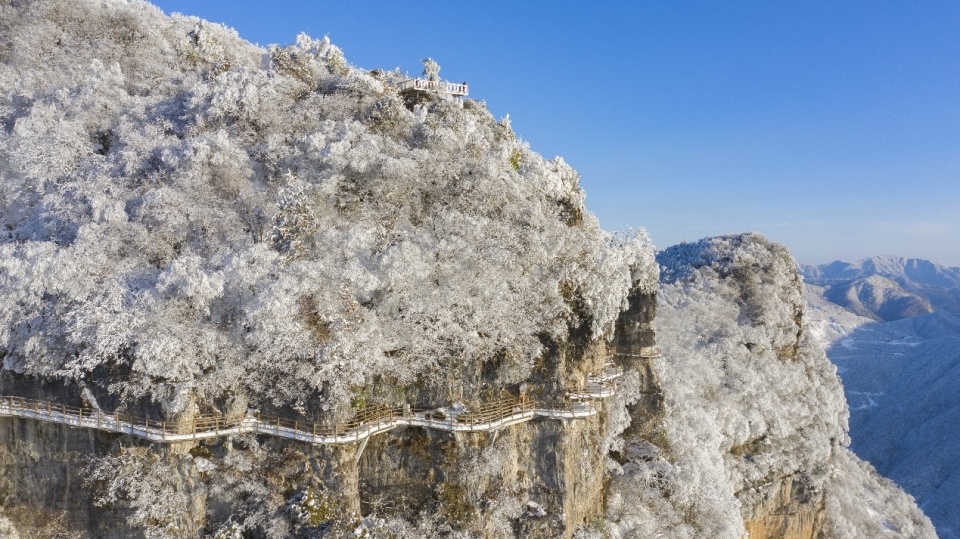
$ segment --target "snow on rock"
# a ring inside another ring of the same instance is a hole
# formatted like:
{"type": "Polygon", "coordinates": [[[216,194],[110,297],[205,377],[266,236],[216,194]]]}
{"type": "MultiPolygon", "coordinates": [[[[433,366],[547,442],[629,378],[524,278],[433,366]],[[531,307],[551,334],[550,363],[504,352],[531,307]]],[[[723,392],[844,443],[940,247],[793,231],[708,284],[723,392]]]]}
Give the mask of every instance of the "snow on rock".
{"type": "Polygon", "coordinates": [[[937,535],[929,519],[917,506],[913,498],[901,490],[889,480],[878,475],[871,465],[861,460],[846,448],[841,448],[835,453],[833,475],[826,488],[826,509],[825,536],[834,539],[854,539],[866,537],[898,537],[918,539],[935,539],[937,535]]]}
{"type": "MultiPolygon", "coordinates": [[[[664,432],[657,457],[645,456],[622,468],[625,476],[634,475],[635,480],[615,480],[607,513],[615,518],[617,535],[664,533],[672,537],[742,537],[746,531],[762,536],[805,536],[829,521],[835,530],[856,531],[837,520],[834,510],[856,494],[843,482],[851,467],[849,459],[837,458],[849,442],[846,432],[848,412],[836,371],[812,337],[806,325],[802,284],[794,261],[786,249],[754,233],[708,239],[669,248],[658,254],[661,282],[656,329],[663,356],[657,365],[665,400],[664,432]],[[630,508],[630,498],[641,502],[630,508]]],[[[919,513],[907,496],[881,481],[875,491],[877,497],[898,496],[907,501],[901,504],[870,503],[871,510],[884,509],[874,521],[900,522],[919,513]]],[[[920,517],[916,528],[903,527],[889,536],[914,537],[916,529],[930,530],[920,517]]]]}
{"type": "Polygon", "coordinates": [[[20,539],[20,534],[10,521],[0,512],[0,537],[3,537],[7,539],[20,539]]]}
{"type": "Polygon", "coordinates": [[[157,402],[168,416],[223,401],[237,392],[279,406],[307,400],[318,413],[347,405],[359,389],[373,383],[398,388],[419,379],[439,387],[467,384],[459,365],[496,359],[495,380],[501,386],[525,380],[549,340],[564,341],[570,328],[583,326],[593,340],[609,335],[632,282],[656,283],[652,249],[643,231],[622,237],[608,236],[585,207],[577,173],[561,159],[546,160],[516,138],[506,122],[495,120],[481,102],[437,96],[409,109],[393,87],[403,78],[399,73],[367,72],[349,65],[336,45],[302,35],[289,47],[256,48],[222,26],[179,15],[168,18],[142,2],[45,0],[5,7],[0,102],[3,191],[0,200],[0,348],[5,368],[21,373],[88,383],[96,394],[157,402]],[[138,55],[129,54],[128,40],[136,38],[138,55]]]}

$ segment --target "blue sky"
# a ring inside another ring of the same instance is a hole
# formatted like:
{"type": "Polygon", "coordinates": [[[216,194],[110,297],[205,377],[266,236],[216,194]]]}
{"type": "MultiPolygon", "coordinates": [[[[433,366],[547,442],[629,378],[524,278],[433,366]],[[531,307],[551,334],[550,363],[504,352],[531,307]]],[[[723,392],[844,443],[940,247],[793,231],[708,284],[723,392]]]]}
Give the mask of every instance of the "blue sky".
{"type": "Polygon", "coordinates": [[[235,28],[243,38],[262,44],[291,42],[299,32],[330,37],[352,64],[366,68],[399,68],[415,76],[423,69],[419,60],[430,55],[440,63],[443,79],[470,82],[471,98],[484,100],[497,118],[509,114],[517,134],[547,158],[559,154],[580,172],[588,206],[607,230],[644,226],[659,247],[719,234],[756,230],[788,246],[800,262],[817,263],[885,254],[921,257],[954,266],[960,265],[960,2],[815,1],[699,2],[519,1],[445,2],[423,1],[292,1],[163,0],[154,3],[165,11],[196,15],[235,28]]]}

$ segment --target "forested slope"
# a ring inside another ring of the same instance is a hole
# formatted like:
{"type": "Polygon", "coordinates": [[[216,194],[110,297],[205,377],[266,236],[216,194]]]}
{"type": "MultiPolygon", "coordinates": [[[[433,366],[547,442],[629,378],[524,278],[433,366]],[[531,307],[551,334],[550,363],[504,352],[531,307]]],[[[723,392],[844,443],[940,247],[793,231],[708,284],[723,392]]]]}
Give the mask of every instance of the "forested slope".
{"type": "MultiPolygon", "coordinates": [[[[383,406],[465,410],[499,402],[544,402],[594,411],[580,420],[532,420],[493,432],[460,433],[408,427],[355,444],[314,445],[252,433],[162,446],[124,435],[15,417],[0,417],[0,505],[22,535],[61,526],[80,537],[404,537],[691,537],[853,537],[885,528],[901,538],[930,536],[930,525],[909,498],[878,478],[845,449],[847,412],[836,375],[808,336],[796,264],[784,248],[754,234],[712,239],[655,253],[644,231],[608,234],[586,208],[577,173],[559,158],[544,160],[478,101],[436,93],[402,93],[400,72],[357,69],[327,40],[300,35],[291,46],[256,47],[222,26],[161,11],[137,0],[12,0],[0,4],[0,391],[191,426],[198,415],[241,419],[263,412],[328,427],[383,406]],[[601,398],[575,397],[601,372],[615,372],[616,389],[601,398]],[[657,360],[654,325],[662,335],[664,356],[657,360]]],[[[0,531],[13,529],[0,513],[0,531]]]]}
{"type": "Polygon", "coordinates": [[[571,326],[597,337],[609,331],[631,283],[629,265],[650,252],[642,233],[627,240],[627,251],[615,247],[585,208],[576,173],[559,158],[547,162],[515,137],[507,122],[494,120],[480,102],[435,96],[408,107],[393,86],[404,79],[398,73],[366,72],[350,66],[335,45],[301,36],[289,47],[256,48],[223,27],[180,15],[169,18],[144,2],[8,2],[2,8],[0,93],[2,196],[0,200],[0,350],[5,370],[94,387],[99,397],[159,403],[168,415],[237,398],[323,410],[346,405],[372,380],[395,389],[417,380],[437,388],[473,381],[460,365],[487,362],[503,386],[525,380],[547,344],[564,340],[571,326]]]}

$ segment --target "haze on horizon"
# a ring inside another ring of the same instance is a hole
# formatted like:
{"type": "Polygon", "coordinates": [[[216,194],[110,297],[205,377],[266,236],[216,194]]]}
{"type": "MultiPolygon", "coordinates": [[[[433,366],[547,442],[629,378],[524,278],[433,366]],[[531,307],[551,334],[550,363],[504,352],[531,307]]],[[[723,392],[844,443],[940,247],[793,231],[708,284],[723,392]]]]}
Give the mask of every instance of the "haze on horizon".
{"type": "Polygon", "coordinates": [[[560,155],[580,172],[589,207],[608,230],[643,226],[660,247],[713,235],[755,230],[787,245],[798,261],[814,264],[888,254],[929,259],[950,266],[960,266],[960,87],[960,4],[946,1],[906,4],[889,1],[838,3],[819,1],[800,4],[752,2],[719,6],[704,1],[656,5],[624,3],[469,2],[454,4],[433,1],[409,4],[367,0],[340,4],[284,0],[268,4],[208,1],[160,0],[153,2],[167,13],[176,11],[232,26],[244,38],[263,44],[292,42],[298,32],[330,37],[352,63],[368,68],[395,68],[418,76],[421,59],[429,56],[441,63],[443,79],[470,82],[471,98],[484,100],[497,117],[509,114],[518,135],[544,156],[560,155]]]}

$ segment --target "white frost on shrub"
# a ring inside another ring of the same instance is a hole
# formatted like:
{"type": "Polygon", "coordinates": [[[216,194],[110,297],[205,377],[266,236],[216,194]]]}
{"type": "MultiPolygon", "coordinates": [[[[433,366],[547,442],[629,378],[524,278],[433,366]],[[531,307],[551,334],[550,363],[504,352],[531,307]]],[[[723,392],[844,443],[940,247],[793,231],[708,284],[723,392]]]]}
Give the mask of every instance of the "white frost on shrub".
{"type": "Polygon", "coordinates": [[[396,74],[371,74],[350,66],[330,40],[301,36],[289,47],[258,48],[239,39],[234,31],[190,17],[164,17],[156,8],[139,2],[46,0],[3,9],[10,36],[0,77],[0,154],[0,225],[0,349],[5,367],[29,374],[104,384],[94,372],[112,372],[107,389],[125,399],[150,398],[170,414],[240,391],[280,406],[312,397],[324,410],[341,406],[372,380],[402,386],[418,379],[440,386],[457,385],[458,365],[498,358],[498,385],[524,380],[543,351],[543,339],[564,340],[569,328],[585,325],[593,339],[607,338],[633,280],[647,286],[656,279],[651,245],[642,231],[612,242],[585,207],[577,173],[559,158],[547,161],[515,138],[507,123],[495,121],[481,103],[441,97],[408,110],[393,88],[396,74]]]}
{"type": "Polygon", "coordinates": [[[802,284],[791,256],[784,248],[754,234],[707,239],[666,249],[658,254],[661,281],[655,327],[664,356],[655,363],[665,397],[665,420],[654,444],[636,443],[621,450],[628,462],[614,468],[607,511],[612,537],[650,536],[739,538],[745,533],[741,503],[753,503],[752,489],[784,478],[799,477],[818,495],[826,494],[829,529],[844,537],[871,522],[871,526],[894,523],[887,531],[893,537],[912,537],[917,530],[927,533],[920,511],[896,488],[859,471],[864,466],[847,452],[847,408],[836,372],[807,329],[802,284]],[[837,508],[859,502],[868,506],[850,514],[855,523],[844,522],[837,508]],[[853,487],[854,482],[874,487],[853,487]]]}
{"type": "Polygon", "coordinates": [[[886,478],[879,476],[870,464],[861,460],[846,448],[840,448],[835,455],[833,475],[827,485],[825,535],[837,539],[854,539],[864,537],[877,537],[935,539],[937,535],[929,518],[918,508],[914,499],[886,478]]]}
{"type": "Polygon", "coordinates": [[[5,517],[0,511],[0,536],[9,539],[20,539],[20,536],[17,530],[7,517],[5,517]]]}

